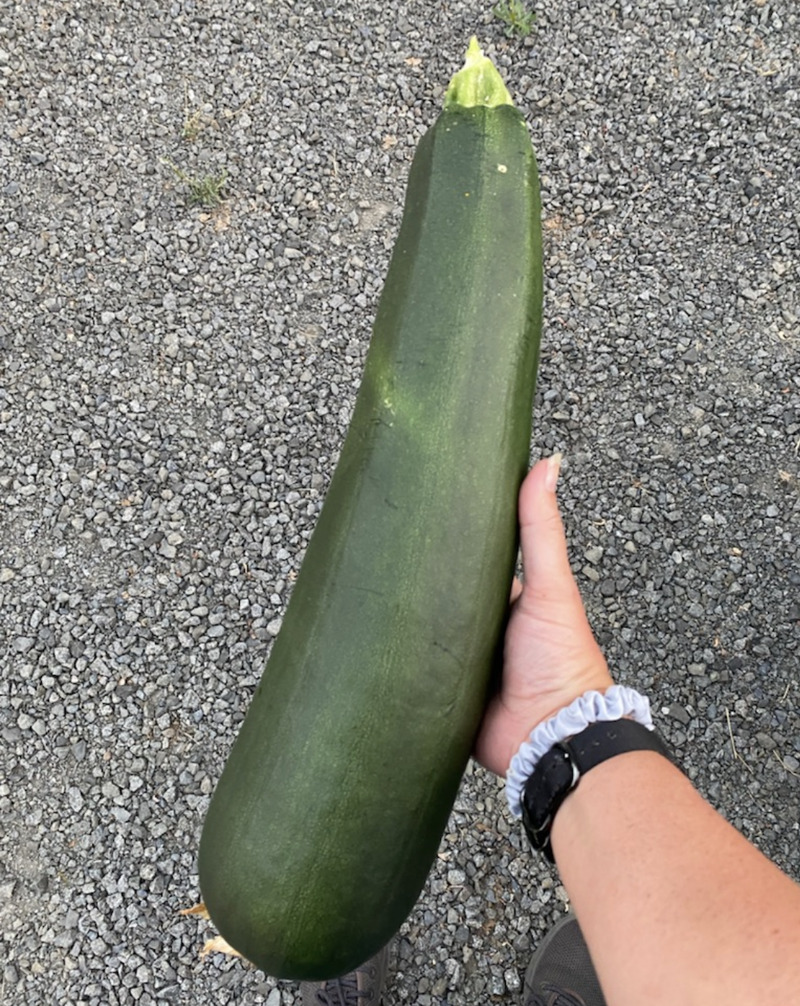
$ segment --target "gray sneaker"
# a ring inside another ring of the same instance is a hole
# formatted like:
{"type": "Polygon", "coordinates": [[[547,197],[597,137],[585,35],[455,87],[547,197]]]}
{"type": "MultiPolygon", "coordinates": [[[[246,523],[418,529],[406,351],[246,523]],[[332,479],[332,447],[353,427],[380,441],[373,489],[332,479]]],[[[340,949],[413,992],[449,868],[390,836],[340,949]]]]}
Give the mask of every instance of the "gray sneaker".
{"type": "Polygon", "coordinates": [[[576,918],[570,914],[558,922],[546,936],[534,954],[525,976],[523,1006],[606,1006],[606,1002],[587,948],[576,918]]]}
{"type": "Polygon", "coordinates": [[[369,1004],[379,1006],[387,973],[389,949],[387,945],[375,956],[355,970],[339,978],[320,983],[301,982],[302,1006],[365,1006],[369,1004]]]}

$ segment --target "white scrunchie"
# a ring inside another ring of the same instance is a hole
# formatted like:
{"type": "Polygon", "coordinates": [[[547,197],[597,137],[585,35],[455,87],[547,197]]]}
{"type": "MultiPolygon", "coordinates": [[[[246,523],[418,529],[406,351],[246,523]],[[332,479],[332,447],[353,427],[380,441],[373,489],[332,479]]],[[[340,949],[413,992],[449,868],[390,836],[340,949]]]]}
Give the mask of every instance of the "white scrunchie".
{"type": "Polygon", "coordinates": [[[521,798],[522,792],[538,762],[555,744],[574,736],[593,723],[612,721],[629,716],[649,729],[654,730],[649,700],[634,690],[625,686],[615,685],[603,692],[595,691],[586,692],[551,718],[539,724],[532,732],[528,741],[523,742],[510,764],[506,777],[506,794],[511,814],[518,819],[522,817],[521,798]]]}

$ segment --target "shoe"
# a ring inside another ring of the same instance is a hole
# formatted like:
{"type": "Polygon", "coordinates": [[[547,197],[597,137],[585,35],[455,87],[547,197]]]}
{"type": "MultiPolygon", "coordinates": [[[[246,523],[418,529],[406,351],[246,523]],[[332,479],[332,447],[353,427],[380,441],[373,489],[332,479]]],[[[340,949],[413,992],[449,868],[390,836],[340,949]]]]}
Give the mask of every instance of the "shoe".
{"type": "Polygon", "coordinates": [[[555,924],[536,951],[525,974],[523,1005],[528,1006],[606,1006],[606,1001],[602,991],[584,939],[575,916],[570,914],[555,924]]]}
{"type": "Polygon", "coordinates": [[[387,971],[389,950],[388,945],[375,956],[355,970],[339,978],[320,983],[301,982],[302,1006],[365,1006],[370,1003],[379,1006],[387,971]]]}

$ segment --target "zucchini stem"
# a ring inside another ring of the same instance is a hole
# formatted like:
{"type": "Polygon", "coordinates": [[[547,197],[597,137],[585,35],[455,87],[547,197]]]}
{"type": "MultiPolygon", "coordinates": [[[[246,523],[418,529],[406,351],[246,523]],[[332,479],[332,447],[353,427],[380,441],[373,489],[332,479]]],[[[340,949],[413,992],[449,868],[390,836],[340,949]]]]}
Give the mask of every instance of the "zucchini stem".
{"type": "Polygon", "coordinates": [[[492,60],[484,55],[475,35],[469,43],[463,68],[454,75],[445,94],[444,107],[446,110],[456,104],[463,107],[514,105],[511,96],[492,60]]]}

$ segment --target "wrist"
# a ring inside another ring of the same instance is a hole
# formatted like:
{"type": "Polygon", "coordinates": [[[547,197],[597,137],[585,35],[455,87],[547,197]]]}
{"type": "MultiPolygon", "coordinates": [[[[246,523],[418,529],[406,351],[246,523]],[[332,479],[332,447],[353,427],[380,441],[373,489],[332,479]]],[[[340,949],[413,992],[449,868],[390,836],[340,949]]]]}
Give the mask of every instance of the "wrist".
{"type": "Polygon", "coordinates": [[[540,693],[533,699],[521,696],[499,696],[494,699],[495,706],[503,706],[503,724],[502,737],[499,742],[503,747],[494,765],[487,759],[483,762],[499,776],[506,776],[515,755],[537,727],[553,717],[562,709],[567,707],[580,696],[589,691],[604,692],[615,684],[605,667],[593,675],[589,675],[568,687],[540,693]]]}
{"type": "Polygon", "coordinates": [[[604,693],[616,684],[607,672],[592,677],[588,677],[581,682],[554,695],[543,696],[541,700],[532,706],[529,712],[528,723],[528,728],[520,742],[524,741],[539,726],[556,716],[563,709],[567,708],[583,695],[589,692],[597,692],[604,693]]]}
{"type": "Polygon", "coordinates": [[[554,822],[559,817],[561,808],[573,792],[581,789],[581,781],[586,774],[621,755],[648,751],[671,760],[671,755],[653,728],[624,717],[611,722],[595,721],[570,739],[556,744],[541,759],[523,788],[521,800],[524,827],[533,848],[543,853],[550,862],[554,862],[551,834],[554,822]]]}
{"type": "Polygon", "coordinates": [[[522,791],[542,757],[556,745],[578,734],[591,724],[629,718],[652,730],[653,726],[648,699],[626,686],[613,685],[604,689],[592,689],[582,694],[548,718],[539,722],[519,748],[511,761],[506,776],[506,792],[510,810],[517,819],[522,816],[521,797],[522,791]]]}

